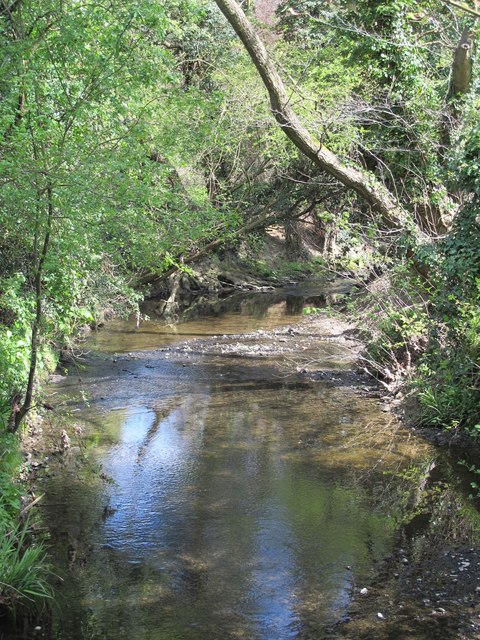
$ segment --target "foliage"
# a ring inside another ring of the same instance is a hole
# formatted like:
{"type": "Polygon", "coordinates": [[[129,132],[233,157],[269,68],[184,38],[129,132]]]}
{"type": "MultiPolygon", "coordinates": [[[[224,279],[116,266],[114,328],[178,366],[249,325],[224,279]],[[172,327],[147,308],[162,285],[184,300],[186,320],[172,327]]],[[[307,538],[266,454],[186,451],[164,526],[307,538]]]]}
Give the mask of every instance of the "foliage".
{"type": "Polygon", "coordinates": [[[325,308],[315,307],[311,306],[307,306],[303,308],[303,314],[306,315],[319,315],[324,313],[328,310],[325,308]]]}
{"type": "Polygon", "coordinates": [[[457,215],[453,228],[438,249],[437,261],[438,282],[432,301],[435,309],[435,324],[432,328],[429,347],[419,373],[419,394],[424,410],[423,420],[429,424],[452,428],[461,427],[474,437],[478,437],[478,409],[480,398],[480,250],[478,242],[480,231],[480,192],[478,180],[478,170],[480,143],[478,118],[467,122],[459,143],[455,167],[459,185],[470,197],[457,215]]]}
{"type": "Polygon", "coordinates": [[[71,338],[82,324],[92,323],[104,308],[125,313],[136,308],[139,296],[129,284],[135,273],[146,271],[160,272],[169,267],[169,255],[179,255],[238,223],[229,209],[212,207],[204,184],[190,176],[201,176],[204,140],[219,133],[214,120],[204,114],[222,109],[222,92],[201,93],[191,78],[186,88],[183,72],[188,50],[196,51],[208,33],[209,46],[201,50],[209,70],[208,54],[213,56],[212,38],[219,21],[203,1],[171,0],[167,3],[136,2],[134,6],[125,0],[112,4],[33,0],[18,10],[0,13],[0,45],[4,53],[0,86],[0,223],[3,233],[0,243],[0,420],[5,425],[14,395],[25,390],[35,344],[39,371],[50,359],[50,353],[71,338]],[[38,302],[43,312],[37,320],[38,302]],[[32,337],[36,323],[39,337],[32,337]]]}
{"type": "Polygon", "coordinates": [[[31,612],[42,608],[48,600],[52,598],[52,592],[48,582],[49,576],[49,570],[43,545],[38,543],[27,546],[29,526],[27,522],[23,525],[12,525],[12,523],[0,522],[0,607],[7,608],[15,615],[21,611],[27,611],[31,612]]]}
{"type": "Polygon", "coordinates": [[[387,385],[396,385],[406,378],[412,377],[416,366],[426,347],[430,328],[430,317],[428,301],[429,287],[422,278],[412,272],[410,262],[404,261],[389,270],[387,275],[367,287],[368,293],[353,303],[353,313],[357,316],[368,342],[367,354],[364,359],[366,367],[375,377],[386,381],[387,385]]]}
{"type": "MultiPolygon", "coordinates": [[[[472,475],[477,478],[475,479],[480,480],[477,476],[480,476],[480,469],[476,465],[469,462],[465,460],[459,460],[458,464],[462,466],[472,475]]],[[[476,481],[471,481],[470,486],[474,493],[470,494],[470,498],[480,498],[480,484],[476,481]]],[[[480,433],[480,425],[476,425],[476,431],[480,433]]]]}
{"type": "Polygon", "coordinates": [[[296,54],[306,86],[325,130],[322,137],[332,146],[331,133],[338,142],[334,146],[381,177],[404,203],[409,202],[422,216],[424,206],[445,206],[446,192],[443,184],[448,173],[445,160],[450,150],[445,147],[446,129],[445,96],[447,92],[451,66],[451,50],[459,40],[459,26],[446,5],[435,0],[423,0],[420,4],[411,0],[380,0],[353,3],[341,0],[325,4],[307,0],[285,0],[278,11],[283,35],[301,52],[296,54]]]}
{"type": "Polygon", "coordinates": [[[21,462],[18,440],[13,434],[0,434],[0,614],[6,610],[11,613],[30,612],[42,607],[51,597],[51,589],[49,585],[49,569],[44,546],[40,542],[29,546],[31,540],[29,521],[19,521],[22,504],[22,486],[18,479],[21,462]]]}

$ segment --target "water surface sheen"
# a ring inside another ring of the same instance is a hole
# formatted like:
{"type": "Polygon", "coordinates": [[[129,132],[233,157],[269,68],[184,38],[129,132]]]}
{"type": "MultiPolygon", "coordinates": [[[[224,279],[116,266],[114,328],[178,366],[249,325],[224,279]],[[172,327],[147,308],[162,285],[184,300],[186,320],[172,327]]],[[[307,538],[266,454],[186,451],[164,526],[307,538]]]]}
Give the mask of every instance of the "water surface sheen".
{"type": "MultiPolygon", "coordinates": [[[[166,345],[194,334],[222,334],[259,327],[259,318],[240,311],[222,317],[192,322],[170,331],[151,321],[136,331],[133,324],[114,323],[90,343],[97,351],[86,369],[57,387],[73,410],[67,429],[82,421],[104,479],[86,479],[76,470],[47,479],[45,510],[58,551],[57,570],[64,578],[51,636],[63,640],[95,638],[141,640],[226,640],[240,638],[259,640],[326,638],[333,624],[344,616],[354,589],[367,579],[373,565],[391,550],[407,488],[398,472],[427,455],[425,445],[415,444],[376,404],[347,385],[313,381],[287,374],[280,358],[250,358],[160,350],[166,345]],[[88,405],[78,397],[80,391],[89,399],[88,405]]],[[[276,302],[262,320],[263,328],[279,327],[293,320],[285,305],[276,302]]],[[[312,352],[320,367],[335,367],[331,344],[319,342],[312,352]]]]}

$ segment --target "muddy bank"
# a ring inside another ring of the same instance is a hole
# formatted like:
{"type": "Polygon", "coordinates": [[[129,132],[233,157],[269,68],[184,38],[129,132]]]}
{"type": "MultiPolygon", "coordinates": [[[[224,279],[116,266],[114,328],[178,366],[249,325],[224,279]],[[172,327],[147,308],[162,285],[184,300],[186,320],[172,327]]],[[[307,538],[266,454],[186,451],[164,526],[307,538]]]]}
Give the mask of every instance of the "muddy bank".
{"type": "MultiPolygon", "coordinates": [[[[480,557],[477,548],[443,542],[436,548],[431,546],[438,543],[438,534],[434,537],[426,533],[421,541],[414,544],[407,539],[403,541],[403,545],[381,563],[371,582],[357,588],[349,613],[348,620],[335,627],[336,637],[361,639],[408,638],[412,637],[439,640],[447,639],[470,640],[480,637],[480,576],[480,557]]],[[[462,542],[468,541],[468,535],[462,535],[462,542]]]]}
{"type": "Polygon", "coordinates": [[[144,300],[141,306],[142,313],[152,317],[175,319],[181,319],[183,312],[187,311],[190,318],[210,314],[214,308],[219,306],[224,298],[236,293],[240,294],[250,292],[266,292],[303,282],[309,279],[323,280],[327,290],[330,283],[338,279],[338,275],[329,272],[322,252],[314,245],[307,242],[301,258],[292,254],[285,237],[285,229],[281,226],[272,226],[233,246],[222,248],[189,264],[187,270],[172,268],[169,273],[153,278],[143,289],[144,300]]]}

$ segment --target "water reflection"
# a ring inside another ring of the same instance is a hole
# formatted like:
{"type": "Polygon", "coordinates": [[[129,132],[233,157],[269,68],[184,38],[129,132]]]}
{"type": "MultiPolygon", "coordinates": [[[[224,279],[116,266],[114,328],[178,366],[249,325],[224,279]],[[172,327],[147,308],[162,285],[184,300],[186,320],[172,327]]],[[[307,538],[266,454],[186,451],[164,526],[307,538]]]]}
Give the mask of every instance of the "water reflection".
{"type": "Polygon", "coordinates": [[[157,348],[192,338],[241,333],[264,328],[274,329],[291,323],[294,317],[301,317],[306,307],[324,308],[337,304],[352,287],[351,281],[339,280],[331,283],[319,282],[302,283],[302,287],[292,286],[267,292],[239,292],[231,295],[227,298],[214,300],[206,297],[198,299],[179,319],[179,323],[167,323],[159,319],[156,312],[158,302],[153,300],[144,303],[143,312],[148,319],[142,321],[138,327],[134,318],[127,321],[116,320],[109,323],[108,332],[98,332],[89,342],[89,347],[105,352],[115,352],[157,348]]]}
{"type": "MultiPolygon", "coordinates": [[[[146,380],[128,378],[109,388],[111,408],[101,415],[86,409],[100,439],[98,453],[104,473],[115,482],[100,489],[87,506],[80,501],[78,507],[100,515],[106,503],[109,511],[93,536],[91,518],[84,518],[89,527],[78,532],[77,544],[90,546],[77,580],[64,585],[65,598],[70,603],[55,623],[55,637],[65,639],[107,638],[156,639],[302,638],[319,637],[331,623],[340,618],[350,598],[353,581],[365,577],[373,562],[389,550],[398,513],[394,503],[377,501],[385,469],[407,464],[413,452],[406,441],[390,452],[384,446],[382,466],[357,483],[356,470],[367,468],[373,457],[378,462],[379,452],[350,446],[352,439],[372,421],[384,419],[369,400],[358,400],[351,391],[291,384],[255,387],[242,364],[206,358],[189,372],[188,380],[178,384],[182,363],[166,363],[168,374],[162,373],[160,398],[154,371],[146,392],[146,380]],[[133,402],[121,406],[127,392],[133,402]],[[143,403],[135,404],[136,391],[143,403]]],[[[105,393],[106,379],[93,377],[90,392],[93,398],[105,393]]],[[[71,487],[74,502],[83,487],[71,487]]],[[[256,372],[262,380],[267,368],[256,372]]]]}
{"type": "MultiPolygon", "coordinates": [[[[284,376],[275,361],[233,358],[213,352],[195,356],[191,353],[152,351],[129,356],[101,356],[77,378],[70,377],[58,390],[72,408],[80,408],[88,440],[96,441],[95,458],[101,466],[103,481],[69,472],[46,481],[45,515],[55,543],[57,572],[67,579],[59,586],[60,609],[55,612],[51,637],[60,640],[120,639],[139,640],[262,640],[327,638],[331,625],[343,617],[355,586],[365,581],[375,563],[392,549],[394,537],[411,493],[411,483],[397,474],[431,451],[405,434],[396,422],[379,411],[376,402],[360,396],[349,387],[284,376]],[[89,399],[88,406],[80,399],[79,388],[89,399]]],[[[153,340],[156,347],[199,333],[227,334],[257,328],[257,318],[234,313],[177,326],[176,332],[153,322],[136,331],[128,324],[114,324],[97,339],[94,347],[126,352],[142,349],[153,340]]],[[[261,326],[271,329],[304,306],[304,296],[274,302],[261,326]]],[[[348,371],[345,352],[325,341],[314,356],[327,368],[348,371]]]]}

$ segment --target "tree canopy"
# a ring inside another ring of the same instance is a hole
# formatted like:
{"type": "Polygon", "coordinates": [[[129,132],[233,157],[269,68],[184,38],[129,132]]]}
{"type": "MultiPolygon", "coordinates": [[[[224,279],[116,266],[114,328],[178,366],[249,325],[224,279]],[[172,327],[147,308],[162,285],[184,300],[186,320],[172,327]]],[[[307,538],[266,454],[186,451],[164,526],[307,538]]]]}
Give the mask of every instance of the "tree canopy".
{"type": "MultiPolygon", "coordinates": [[[[3,53],[0,86],[0,218],[2,229],[0,265],[0,401],[3,419],[14,430],[30,408],[34,379],[78,329],[107,309],[129,312],[143,295],[136,285],[188,262],[273,220],[293,219],[306,210],[324,230],[342,227],[346,245],[355,237],[392,248],[388,257],[407,255],[428,264],[429,273],[462,273],[460,245],[467,242],[469,265],[477,264],[472,240],[476,223],[477,81],[474,46],[476,13],[439,0],[379,0],[354,4],[339,0],[324,5],[312,0],[284,0],[269,25],[261,24],[250,7],[248,19],[235,0],[110,1],[102,4],[72,0],[2,0],[0,7],[0,45],[3,53]]],[[[471,302],[476,284],[464,296],[471,302]]],[[[441,278],[444,291],[452,288],[441,278]]]]}

